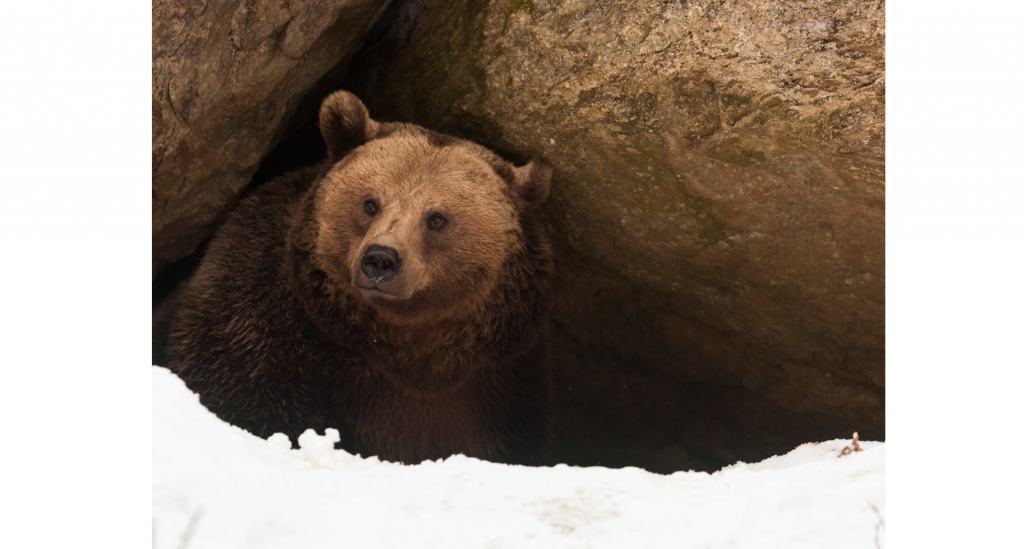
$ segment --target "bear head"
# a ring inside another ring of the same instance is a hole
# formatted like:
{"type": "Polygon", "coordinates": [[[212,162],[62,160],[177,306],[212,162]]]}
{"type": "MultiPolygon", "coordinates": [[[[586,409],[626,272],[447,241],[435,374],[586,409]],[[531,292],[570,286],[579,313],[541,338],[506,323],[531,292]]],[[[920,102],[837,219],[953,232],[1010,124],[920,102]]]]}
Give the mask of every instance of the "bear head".
{"type": "Polygon", "coordinates": [[[312,190],[311,258],[331,286],[345,294],[345,298],[371,307],[387,322],[400,325],[435,321],[472,313],[493,298],[502,277],[510,276],[508,263],[524,253],[523,220],[547,197],[552,169],[539,160],[518,168],[478,144],[435,133],[414,125],[373,121],[362,103],[353,94],[339,90],[325,100],[320,111],[320,128],[328,149],[328,169],[312,190]]]}

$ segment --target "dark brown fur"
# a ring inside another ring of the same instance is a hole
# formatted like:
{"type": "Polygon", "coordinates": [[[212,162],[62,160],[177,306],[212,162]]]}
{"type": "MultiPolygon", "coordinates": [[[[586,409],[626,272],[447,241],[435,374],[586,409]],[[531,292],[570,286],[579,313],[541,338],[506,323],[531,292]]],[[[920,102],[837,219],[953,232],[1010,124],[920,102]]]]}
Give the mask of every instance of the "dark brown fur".
{"type": "Polygon", "coordinates": [[[552,276],[550,250],[531,212],[546,196],[551,170],[537,161],[518,169],[482,147],[405,124],[381,124],[370,119],[361,103],[353,95],[340,91],[326,100],[321,111],[321,130],[328,145],[328,162],[274,180],[239,204],[212,242],[195,276],[176,298],[167,351],[171,368],[222,418],[263,437],[282,431],[294,439],[307,428],[336,427],[342,434],[342,448],[408,464],[460,453],[480,458],[522,463],[533,461],[545,437],[546,370],[543,331],[552,276]],[[404,263],[395,279],[370,290],[359,272],[361,257],[371,242],[400,248],[404,263]],[[426,230],[424,218],[439,211],[449,220],[443,231],[426,230]],[[380,202],[381,212],[373,218],[362,209],[369,198],[380,202]]]}

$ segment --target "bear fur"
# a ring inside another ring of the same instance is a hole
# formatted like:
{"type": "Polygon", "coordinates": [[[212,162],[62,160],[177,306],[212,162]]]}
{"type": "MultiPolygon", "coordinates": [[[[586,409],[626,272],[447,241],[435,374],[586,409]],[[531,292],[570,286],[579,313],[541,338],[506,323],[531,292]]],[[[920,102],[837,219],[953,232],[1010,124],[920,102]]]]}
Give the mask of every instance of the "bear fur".
{"type": "Polygon", "coordinates": [[[329,152],[326,162],[273,180],[240,202],[212,240],[196,273],[174,297],[165,349],[169,367],[221,418],[264,438],[281,431],[295,440],[306,429],[338,428],[343,438],[339,446],[352,452],[410,464],[457,454],[510,463],[535,463],[548,434],[545,412],[548,395],[544,329],[554,270],[549,245],[534,218],[534,210],[547,196],[552,170],[539,160],[518,168],[479,145],[407,124],[374,122],[356,96],[340,90],[324,100],[319,126],[329,152]]]}

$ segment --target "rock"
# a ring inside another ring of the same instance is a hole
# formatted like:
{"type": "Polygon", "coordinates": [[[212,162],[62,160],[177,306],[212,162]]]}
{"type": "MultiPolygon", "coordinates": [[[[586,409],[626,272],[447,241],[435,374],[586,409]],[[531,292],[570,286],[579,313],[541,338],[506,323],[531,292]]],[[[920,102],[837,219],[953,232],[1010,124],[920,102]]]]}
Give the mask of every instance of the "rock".
{"type": "Polygon", "coordinates": [[[289,129],[288,123],[301,107],[315,113],[316,105],[304,105],[332,69],[338,70],[346,54],[353,50],[383,0],[153,0],[153,275],[169,262],[188,255],[215,226],[231,202],[249,182],[261,160],[289,129]]]}
{"type": "Polygon", "coordinates": [[[844,437],[856,429],[869,440],[884,440],[884,259],[885,35],[884,2],[646,1],[642,2],[513,0],[452,2],[414,0],[392,4],[345,84],[363,99],[376,119],[408,121],[480,142],[514,159],[544,156],[555,166],[555,180],[544,212],[558,255],[554,324],[561,455],[606,464],[639,464],[657,470],[757,459],[808,440],[844,437]]]}

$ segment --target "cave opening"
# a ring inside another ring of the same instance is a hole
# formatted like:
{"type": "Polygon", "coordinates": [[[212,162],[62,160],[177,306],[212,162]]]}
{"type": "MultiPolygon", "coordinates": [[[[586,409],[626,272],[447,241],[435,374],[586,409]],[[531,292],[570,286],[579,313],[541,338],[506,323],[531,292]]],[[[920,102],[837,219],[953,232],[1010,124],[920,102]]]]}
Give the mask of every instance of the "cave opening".
{"type": "MultiPolygon", "coordinates": [[[[645,308],[657,309],[667,299],[654,292],[640,290],[627,281],[591,265],[568,249],[559,256],[576,263],[574,268],[556,264],[556,273],[566,270],[575,273],[556,282],[555,315],[550,326],[550,340],[553,443],[542,464],[551,465],[562,463],[579,466],[636,467],[663,474],[682,470],[713,471],[740,461],[749,463],[785,453],[802,443],[846,437],[858,430],[863,440],[884,440],[884,422],[841,417],[842,409],[831,415],[813,411],[793,411],[791,406],[780,405],[775,395],[762,393],[756,374],[736,380],[716,379],[706,373],[715,368],[713,358],[706,364],[678,349],[668,349],[655,337],[644,337],[660,330],[652,320],[641,330],[616,331],[622,320],[643,317],[645,308]],[[563,290],[585,284],[593,295],[582,303],[578,293],[563,290]]],[[[242,197],[275,177],[323,159],[326,151],[315,119],[311,118],[297,125],[299,129],[284,140],[263,161],[242,197]]],[[[154,314],[164,299],[196,269],[207,246],[205,240],[194,253],[167,266],[153,279],[152,288],[154,314]]],[[[164,358],[154,346],[153,363],[161,366],[164,358]]]]}

